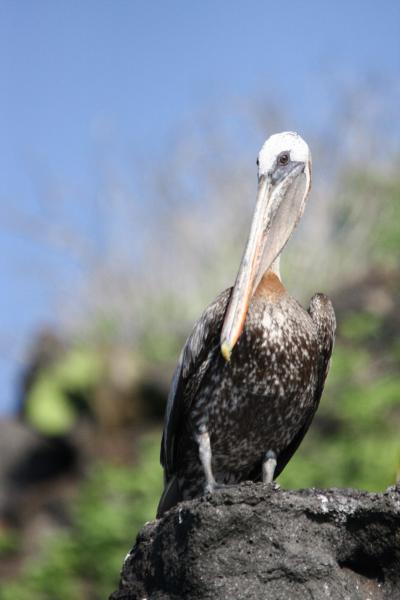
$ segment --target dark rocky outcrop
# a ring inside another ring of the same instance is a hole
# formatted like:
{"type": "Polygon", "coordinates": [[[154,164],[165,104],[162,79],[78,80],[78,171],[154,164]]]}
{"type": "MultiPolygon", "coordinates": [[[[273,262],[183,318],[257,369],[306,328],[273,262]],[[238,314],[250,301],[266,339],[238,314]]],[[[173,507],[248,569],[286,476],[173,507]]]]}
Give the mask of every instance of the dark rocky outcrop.
{"type": "Polygon", "coordinates": [[[146,524],[138,536],[136,544],[124,562],[119,588],[109,600],[199,600],[218,599],[275,600],[328,599],[365,600],[400,599],[400,486],[379,494],[339,489],[287,491],[260,484],[247,483],[237,487],[228,488],[201,499],[182,503],[160,519],[146,524]]]}

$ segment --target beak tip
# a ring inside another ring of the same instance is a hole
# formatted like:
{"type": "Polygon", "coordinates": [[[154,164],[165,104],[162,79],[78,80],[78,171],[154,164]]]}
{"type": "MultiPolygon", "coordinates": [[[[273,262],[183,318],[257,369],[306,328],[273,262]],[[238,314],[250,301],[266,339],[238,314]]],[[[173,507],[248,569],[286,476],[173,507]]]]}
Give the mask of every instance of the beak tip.
{"type": "Polygon", "coordinates": [[[221,353],[225,361],[229,362],[231,355],[232,351],[232,347],[231,346],[227,341],[224,341],[221,345],[221,353]]]}

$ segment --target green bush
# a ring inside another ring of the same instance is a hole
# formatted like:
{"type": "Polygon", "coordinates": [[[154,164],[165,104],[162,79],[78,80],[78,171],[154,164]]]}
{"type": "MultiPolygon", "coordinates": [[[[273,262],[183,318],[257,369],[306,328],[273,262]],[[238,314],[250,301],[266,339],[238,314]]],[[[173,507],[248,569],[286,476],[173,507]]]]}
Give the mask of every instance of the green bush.
{"type": "Polygon", "coordinates": [[[98,464],[94,466],[71,508],[72,528],[50,539],[43,553],[27,566],[18,581],[3,583],[0,592],[0,600],[104,600],[117,585],[122,562],[134,539],[137,532],[144,522],[154,518],[158,499],[161,491],[161,469],[157,467],[159,452],[159,434],[145,437],[141,445],[140,462],[136,468],[98,464]]]}
{"type": "Polygon", "coordinates": [[[400,426],[400,376],[398,368],[392,362],[393,349],[389,346],[378,351],[379,357],[366,349],[366,343],[376,336],[378,326],[371,327],[372,320],[367,319],[363,330],[360,319],[353,331],[352,344],[348,346],[348,338],[337,343],[333,356],[331,369],[318,413],[302,445],[281,476],[280,483],[285,487],[351,487],[374,491],[380,491],[395,483],[400,474],[400,442],[398,433],[400,426]]]}

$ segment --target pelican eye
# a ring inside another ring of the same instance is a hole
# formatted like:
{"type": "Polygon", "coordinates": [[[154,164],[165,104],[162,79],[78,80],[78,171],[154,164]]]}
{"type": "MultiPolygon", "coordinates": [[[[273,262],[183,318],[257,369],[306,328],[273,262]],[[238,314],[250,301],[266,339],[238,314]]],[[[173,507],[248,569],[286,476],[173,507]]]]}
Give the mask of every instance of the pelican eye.
{"type": "Polygon", "coordinates": [[[288,164],[289,160],[289,154],[290,153],[284,152],[279,155],[278,160],[279,165],[284,166],[288,164]]]}

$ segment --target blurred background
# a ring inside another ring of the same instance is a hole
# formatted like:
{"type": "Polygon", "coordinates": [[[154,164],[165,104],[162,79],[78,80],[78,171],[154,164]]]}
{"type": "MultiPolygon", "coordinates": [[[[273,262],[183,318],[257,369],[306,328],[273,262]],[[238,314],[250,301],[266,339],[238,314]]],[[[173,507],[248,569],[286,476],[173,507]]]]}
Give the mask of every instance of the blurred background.
{"type": "Polygon", "coordinates": [[[164,406],[170,381],[181,346],[204,307],[224,288],[233,283],[247,234],[255,200],[257,151],[268,135],[281,130],[296,130],[309,142],[313,155],[313,191],[303,220],[285,252],[282,266],[285,285],[305,306],[316,290],[331,295],[338,318],[338,336],[330,374],[319,412],[305,441],[279,480],[284,487],[349,486],[381,491],[400,478],[400,77],[400,4],[394,0],[335,2],[207,1],[199,3],[169,2],[2,0],[0,4],[0,504],[0,600],[35,600],[104,599],[116,586],[122,561],[144,521],[153,519],[163,480],[158,460],[164,406]]]}

